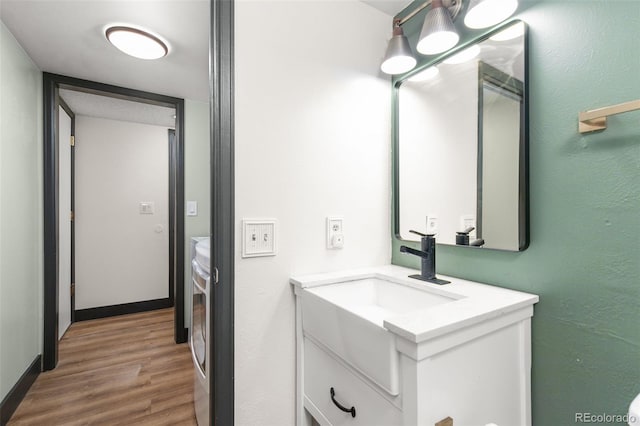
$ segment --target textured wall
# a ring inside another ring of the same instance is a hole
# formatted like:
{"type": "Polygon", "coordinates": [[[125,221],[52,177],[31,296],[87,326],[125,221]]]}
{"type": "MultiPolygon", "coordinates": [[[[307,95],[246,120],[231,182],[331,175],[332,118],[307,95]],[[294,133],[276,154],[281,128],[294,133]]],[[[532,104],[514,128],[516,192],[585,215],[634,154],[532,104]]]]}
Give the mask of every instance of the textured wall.
{"type": "Polygon", "coordinates": [[[41,351],[42,339],[42,287],[43,241],[42,179],[42,74],[27,55],[4,25],[0,22],[0,279],[0,399],[4,398],[27,368],[41,351]]]}
{"type": "MultiPolygon", "coordinates": [[[[536,426],[574,425],[575,412],[623,414],[634,396],[640,391],[640,189],[640,111],[609,118],[609,129],[600,134],[580,135],[577,131],[577,112],[640,98],[640,1],[541,1],[528,3],[529,7],[520,16],[530,26],[530,150],[531,246],[520,254],[439,246],[437,268],[442,273],[534,293],[540,296],[533,323],[533,421],[536,426]]],[[[416,260],[399,252],[399,241],[393,240],[393,263],[418,267],[416,260]]]]}

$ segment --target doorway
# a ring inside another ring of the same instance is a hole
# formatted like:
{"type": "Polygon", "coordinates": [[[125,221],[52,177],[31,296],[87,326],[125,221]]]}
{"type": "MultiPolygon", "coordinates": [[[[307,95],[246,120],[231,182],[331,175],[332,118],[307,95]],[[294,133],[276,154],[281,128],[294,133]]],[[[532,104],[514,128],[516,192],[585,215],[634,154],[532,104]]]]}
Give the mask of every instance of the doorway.
{"type": "MultiPolygon", "coordinates": [[[[65,243],[60,237],[65,220],[61,203],[66,203],[61,179],[60,144],[56,137],[58,126],[59,90],[68,90],[175,109],[175,137],[169,138],[168,158],[168,178],[166,184],[169,189],[168,206],[168,297],[140,302],[114,304],[87,310],[77,311],[77,320],[95,318],[137,312],[174,305],[174,339],[176,343],[184,343],[187,339],[187,331],[185,327],[184,254],[184,100],[161,95],[43,72],[44,116],[44,322],[43,372],[55,368],[58,358],[59,322],[62,314],[59,309],[60,299],[67,296],[67,284],[60,282],[61,256],[65,243]]],[[[75,294],[73,285],[71,285],[71,295],[75,294]]],[[[166,129],[163,138],[167,140],[166,129]]],[[[120,244],[125,245],[124,239],[120,244]]]]}

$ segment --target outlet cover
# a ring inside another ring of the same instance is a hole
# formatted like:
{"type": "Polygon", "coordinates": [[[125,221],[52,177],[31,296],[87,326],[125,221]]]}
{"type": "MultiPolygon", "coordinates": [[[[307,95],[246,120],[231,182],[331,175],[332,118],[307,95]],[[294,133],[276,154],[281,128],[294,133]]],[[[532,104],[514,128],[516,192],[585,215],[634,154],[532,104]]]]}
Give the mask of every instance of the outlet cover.
{"type": "Polygon", "coordinates": [[[276,256],[276,219],[242,219],[242,231],[243,235],[242,244],[242,258],[268,256],[276,256]]]}
{"type": "Polygon", "coordinates": [[[431,214],[426,217],[426,233],[429,234],[437,234],[438,232],[438,216],[434,214],[431,214]]]}
{"type": "Polygon", "coordinates": [[[344,238],[343,223],[344,219],[341,217],[333,216],[331,217],[327,217],[326,224],[326,243],[328,249],[342,249],[344,246],[344,238]]]}

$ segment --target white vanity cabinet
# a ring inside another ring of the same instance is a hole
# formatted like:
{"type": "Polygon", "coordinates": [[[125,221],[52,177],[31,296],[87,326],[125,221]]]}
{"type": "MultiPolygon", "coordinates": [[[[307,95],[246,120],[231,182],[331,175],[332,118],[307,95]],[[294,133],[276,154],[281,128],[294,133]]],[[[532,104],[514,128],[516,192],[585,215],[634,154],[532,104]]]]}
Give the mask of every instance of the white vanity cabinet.
{"type": "Polygon", "coordinates": [[[414,271],[394,265],[355,271],[291,278],[296,296],[297,360],[297,425],[313,425],[312,418],[320,425],[386,426],[399,425],[435,425],[449,417],[455,426],[483,426],[492,423],[499,426],[531,425],[530,394],[531,347],[530,322],[538,296],[449,277],[451,284],[440,286],[408,278],[414,271]],[[337,404],[348,410],[354,408],[355,414],[341,410],[337,404]]]}

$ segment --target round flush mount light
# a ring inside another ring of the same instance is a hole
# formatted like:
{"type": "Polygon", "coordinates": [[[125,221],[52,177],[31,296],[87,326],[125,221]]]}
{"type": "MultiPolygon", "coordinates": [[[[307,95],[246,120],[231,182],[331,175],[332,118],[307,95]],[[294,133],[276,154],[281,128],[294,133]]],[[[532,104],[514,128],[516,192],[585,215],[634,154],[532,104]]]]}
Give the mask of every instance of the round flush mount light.
{"type": "Polygon", "coordinates": [[[125,26],[111,26],[106,29],[105,34],[108,41],[121,51],[129,55],[137,58],[150,60],[162,58],[168,54],[168,47],[160,38],[150,33],[136,28],[125,26]]]}

